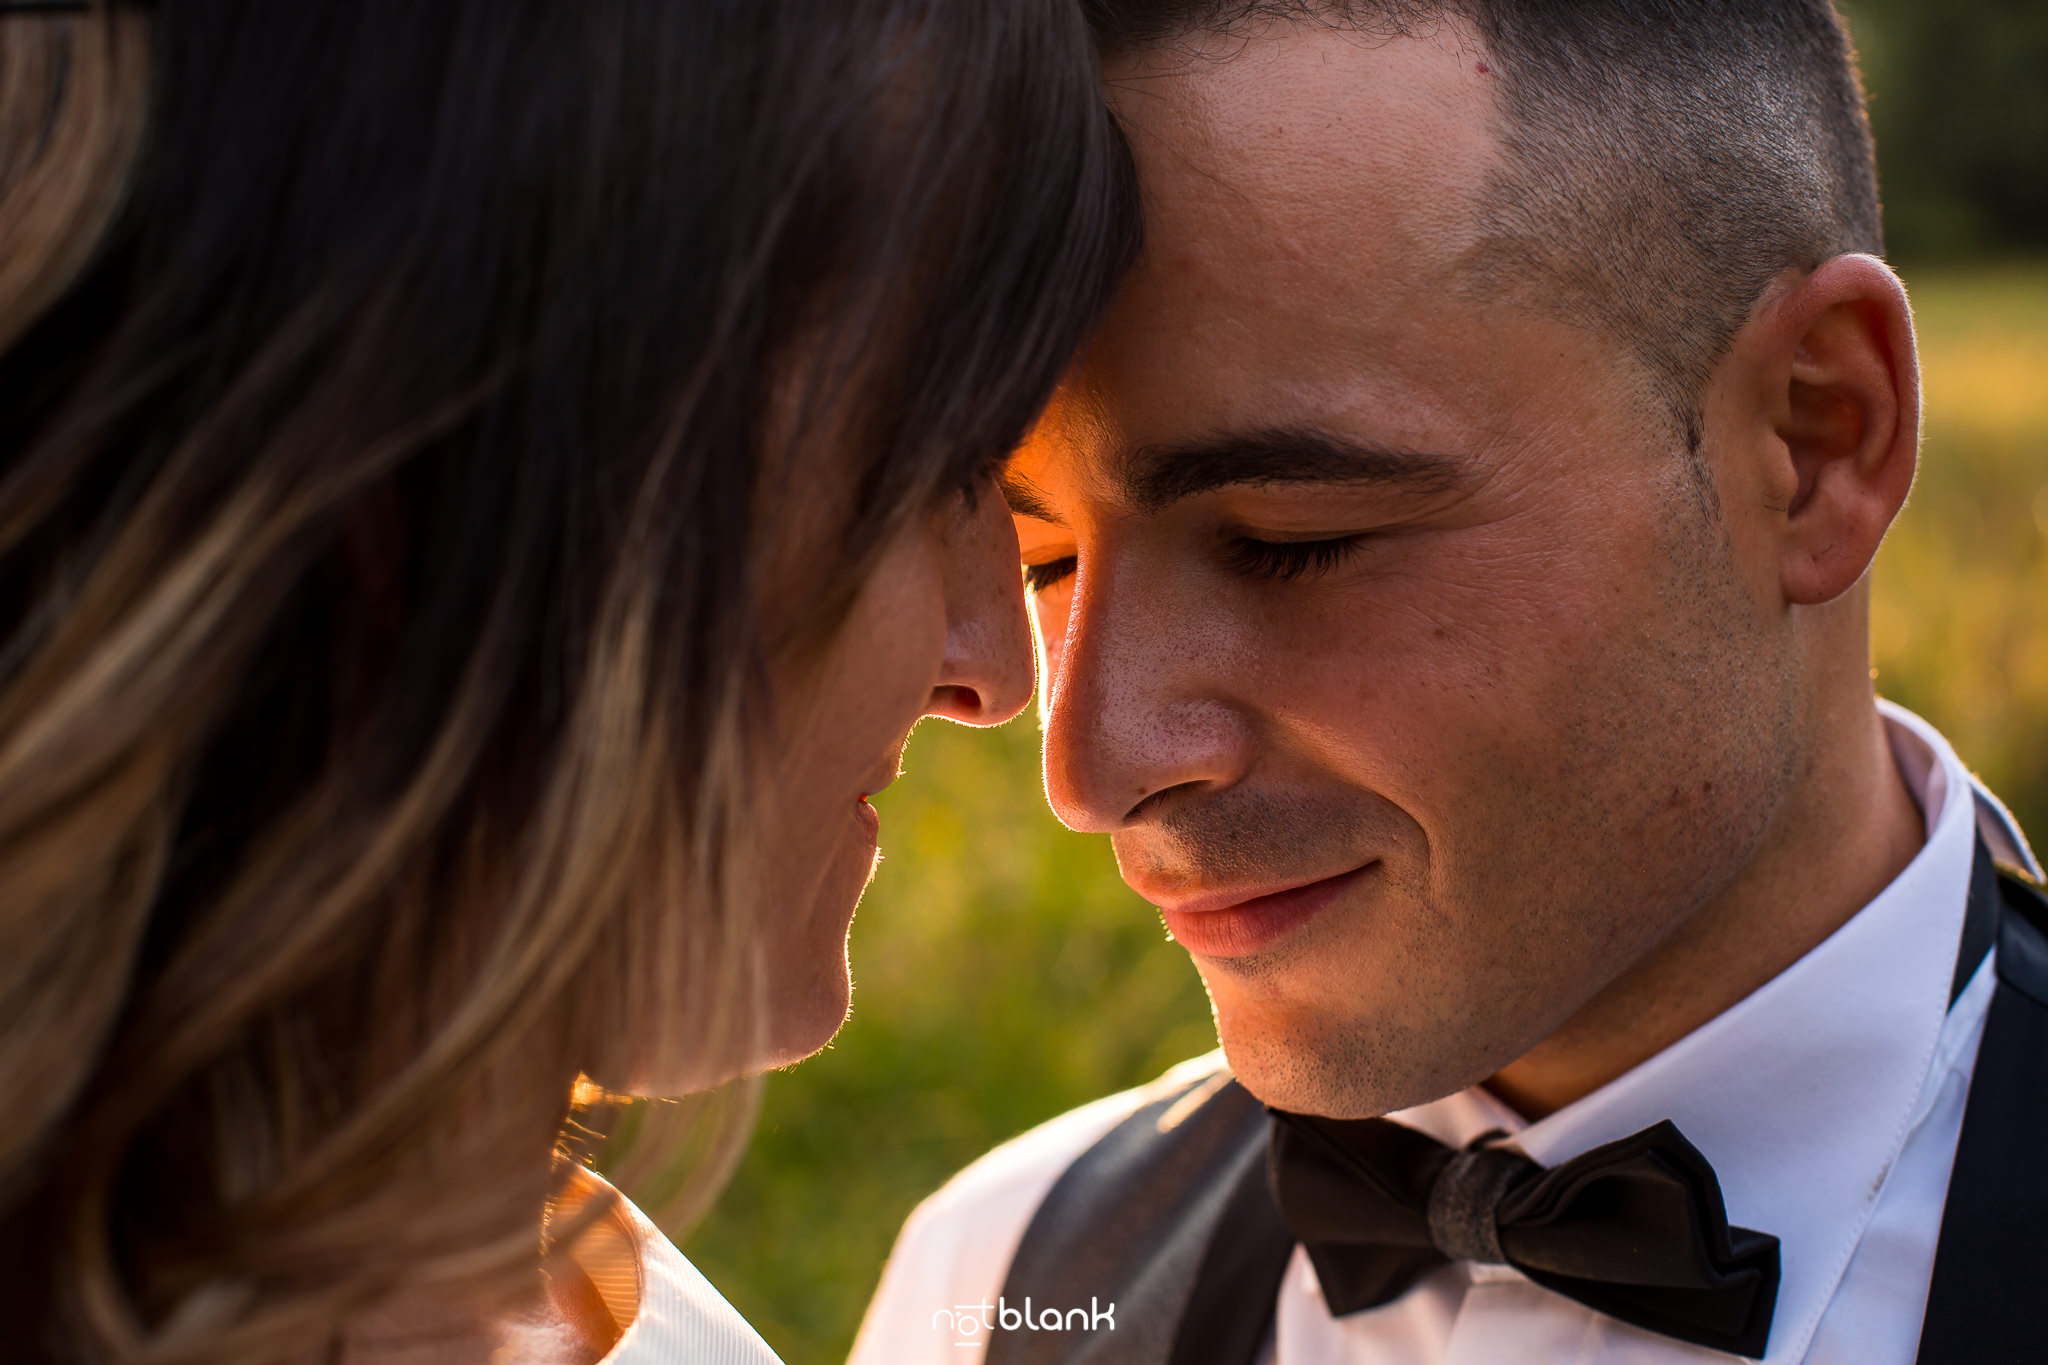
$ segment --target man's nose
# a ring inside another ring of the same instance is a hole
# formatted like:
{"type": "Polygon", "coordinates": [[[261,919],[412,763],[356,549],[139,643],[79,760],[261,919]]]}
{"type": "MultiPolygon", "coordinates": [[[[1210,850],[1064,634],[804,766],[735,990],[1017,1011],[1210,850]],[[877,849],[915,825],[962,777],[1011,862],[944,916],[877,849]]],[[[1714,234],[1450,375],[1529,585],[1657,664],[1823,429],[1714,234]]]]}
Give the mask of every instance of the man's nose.
{"type": "Polygon", "coordinates": [[[1165,793],[1228,786],[1243,776],[1250,759],[1251,721],[1245,708],[1233,701],[1212,601],[1165,576],[1113,565],[1093,572],[1085,564],[1073,583],[1073,598],[1059,638],[1046,640],[1043,710],[1045,783],[1051,806],[1061,822],[1078,831],[1113,832],[1132,822],[1141,807],[1165,793]]]}
{"type": "Polygon", "coordinates": [[[943,568],[946,587],[946,641],[941,668],[925,712],[975,726],[994,726],[1015,717],[1029,701],[1034,687],[1035,663],[1019,568],[1018,544],[1012,519],[1000,499],[987,491],[956,515],[946,534],[943,568]]]}

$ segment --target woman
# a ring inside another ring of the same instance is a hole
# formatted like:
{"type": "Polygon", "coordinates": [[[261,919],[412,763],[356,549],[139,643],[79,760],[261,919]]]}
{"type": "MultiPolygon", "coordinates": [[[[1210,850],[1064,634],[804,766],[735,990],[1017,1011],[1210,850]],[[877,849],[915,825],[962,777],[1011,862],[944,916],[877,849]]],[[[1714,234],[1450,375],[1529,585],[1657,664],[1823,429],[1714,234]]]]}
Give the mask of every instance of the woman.
{"type": "Polygon", "coordinates": [[[1018,710],[1031,687],[1014,547],[991,475],[1034,415],[1130,253],[1129,169],[1097,98],[1092,53],[1070,0],[168,0],[95,4],[0,12],[0,1089],[0,1354],[61,1361],[756,1360],[768,1355],[653,1230],[580,1169],[571,1096],[693,1094],[821,1047],[846,1010],[845,928],[874,857],[873,793],[921,714],[989,724],[1018,710]]]}

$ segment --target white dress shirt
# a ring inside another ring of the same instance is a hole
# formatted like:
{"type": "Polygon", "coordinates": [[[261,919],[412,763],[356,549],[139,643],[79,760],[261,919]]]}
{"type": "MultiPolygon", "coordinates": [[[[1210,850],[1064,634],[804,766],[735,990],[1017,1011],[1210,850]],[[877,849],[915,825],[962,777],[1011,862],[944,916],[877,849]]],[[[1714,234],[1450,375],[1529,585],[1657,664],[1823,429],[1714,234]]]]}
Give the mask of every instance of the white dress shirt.
{"type": "MultiPolygon", "coordinates": [[[[1901,708],[1881,703],[1897,765],[1927,816],[1928,840],[1899,878],[1826,940],[1746,999],[1615,1081],[1532,1125],[1478,1087],[1389,1116],[1457,1147],[1493,1127],[1508,1131],[1511,1145],[1547,1167],[1669,1118],[1716,1168],[1731,1223],[1780,1237],[1783,1272],[1765,1360],[1772,1365],[1913,1365],[1971,1071],[1995,979],[1989,958],[1951,1009],[1949,997],[1978,830],[2003,860],[2039,873],[2016,827],[1931,727],[1901,708]]],[[[1620,1322],[1535,1284],[1511,1267],[1458,1262],[1427,1276],[1396,1302],[1339,1319],[1328,1313],[1307,1254],[1298,1246],[1281,1285],[1266,1359],[1276,1365],[1679,1365],[1735,1359],[1620,1322]]],[[[1155,1091],[1150,1086],[1076,1110],[988,1154],[923,1203],[905,1224],[854,1349],[851,1365],[980,1365],[985,1334],[956,1310],[996,1299],[1015,1250],[1038,1203],[1071,1162],[1155,1091]]]]}
{"type": "MultiPolygon", "coordinates": [[[[622,1335],[600,1365],[782,1365],[777,1356],[751,1326],[637,1207],[620,1195],[613,1215],[591,1228],[568,1252],[589,1280],[616,1323],[623,1324],[622,1335]]],[[[611,1187],[587,1169],[578,1173],[578,1185],[564,1202],[573,1207],[611,1187]]]]}

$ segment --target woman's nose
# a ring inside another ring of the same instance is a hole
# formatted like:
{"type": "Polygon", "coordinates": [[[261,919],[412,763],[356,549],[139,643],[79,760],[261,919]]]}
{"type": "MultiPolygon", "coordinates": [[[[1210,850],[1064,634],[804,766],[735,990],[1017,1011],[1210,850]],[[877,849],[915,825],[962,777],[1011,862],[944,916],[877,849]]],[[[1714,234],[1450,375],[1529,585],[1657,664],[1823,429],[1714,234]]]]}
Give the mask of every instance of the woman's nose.
{"type": "Polygon", "coordinates": [[[964,501],[946,529],[942,567],[945,578],[947,622],[944,660],[926,712],[975,726],[994,726],[1015,717],[1029,702],[1035,685],[1034,657],[1024,599],[1017,537],[1008,509],[992,487],[982,487],[971,501],[964,501]]]}

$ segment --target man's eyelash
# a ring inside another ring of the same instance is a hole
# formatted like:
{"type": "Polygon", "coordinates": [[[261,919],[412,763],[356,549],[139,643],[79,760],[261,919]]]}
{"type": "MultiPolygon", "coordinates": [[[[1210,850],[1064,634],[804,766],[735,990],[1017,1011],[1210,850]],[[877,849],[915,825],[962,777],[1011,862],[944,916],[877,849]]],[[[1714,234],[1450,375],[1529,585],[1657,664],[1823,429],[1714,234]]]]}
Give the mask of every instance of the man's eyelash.
{"type": "Polygon", "coordinates": [[[1043,592],[1069,577],[1076,571],[1078,557],[1070,555],[1062,558],[1024,567],[1024,578],[1027,589],[1032,592],[1043,592]]]}
{"type": "Polygon", "coordinates": [[[1327,573],[1343,566],[1363,537],[1354,535],[1329,539],[1293,542],[1277,542],[1243,539],[1233,542],[1226,555],[1226,562],[1233,571],[1251,576],[1286,581],[1327,573]]]}
{"type": "MultiPolygon", "coordinates": [[[[1354,536],[1299,542],[1274,542],[1245,539],[1235,541],[1226,554],[1226,564],[1233,572],[1287,582],[1333,571],[1344,564],[1364,537],[1354,536]]],[[[1077,557],[1072,555],[1024,567],[1025,585],[1030,592],[1043,592],[1070,577],[1076,571],[1077,557]]]]}

